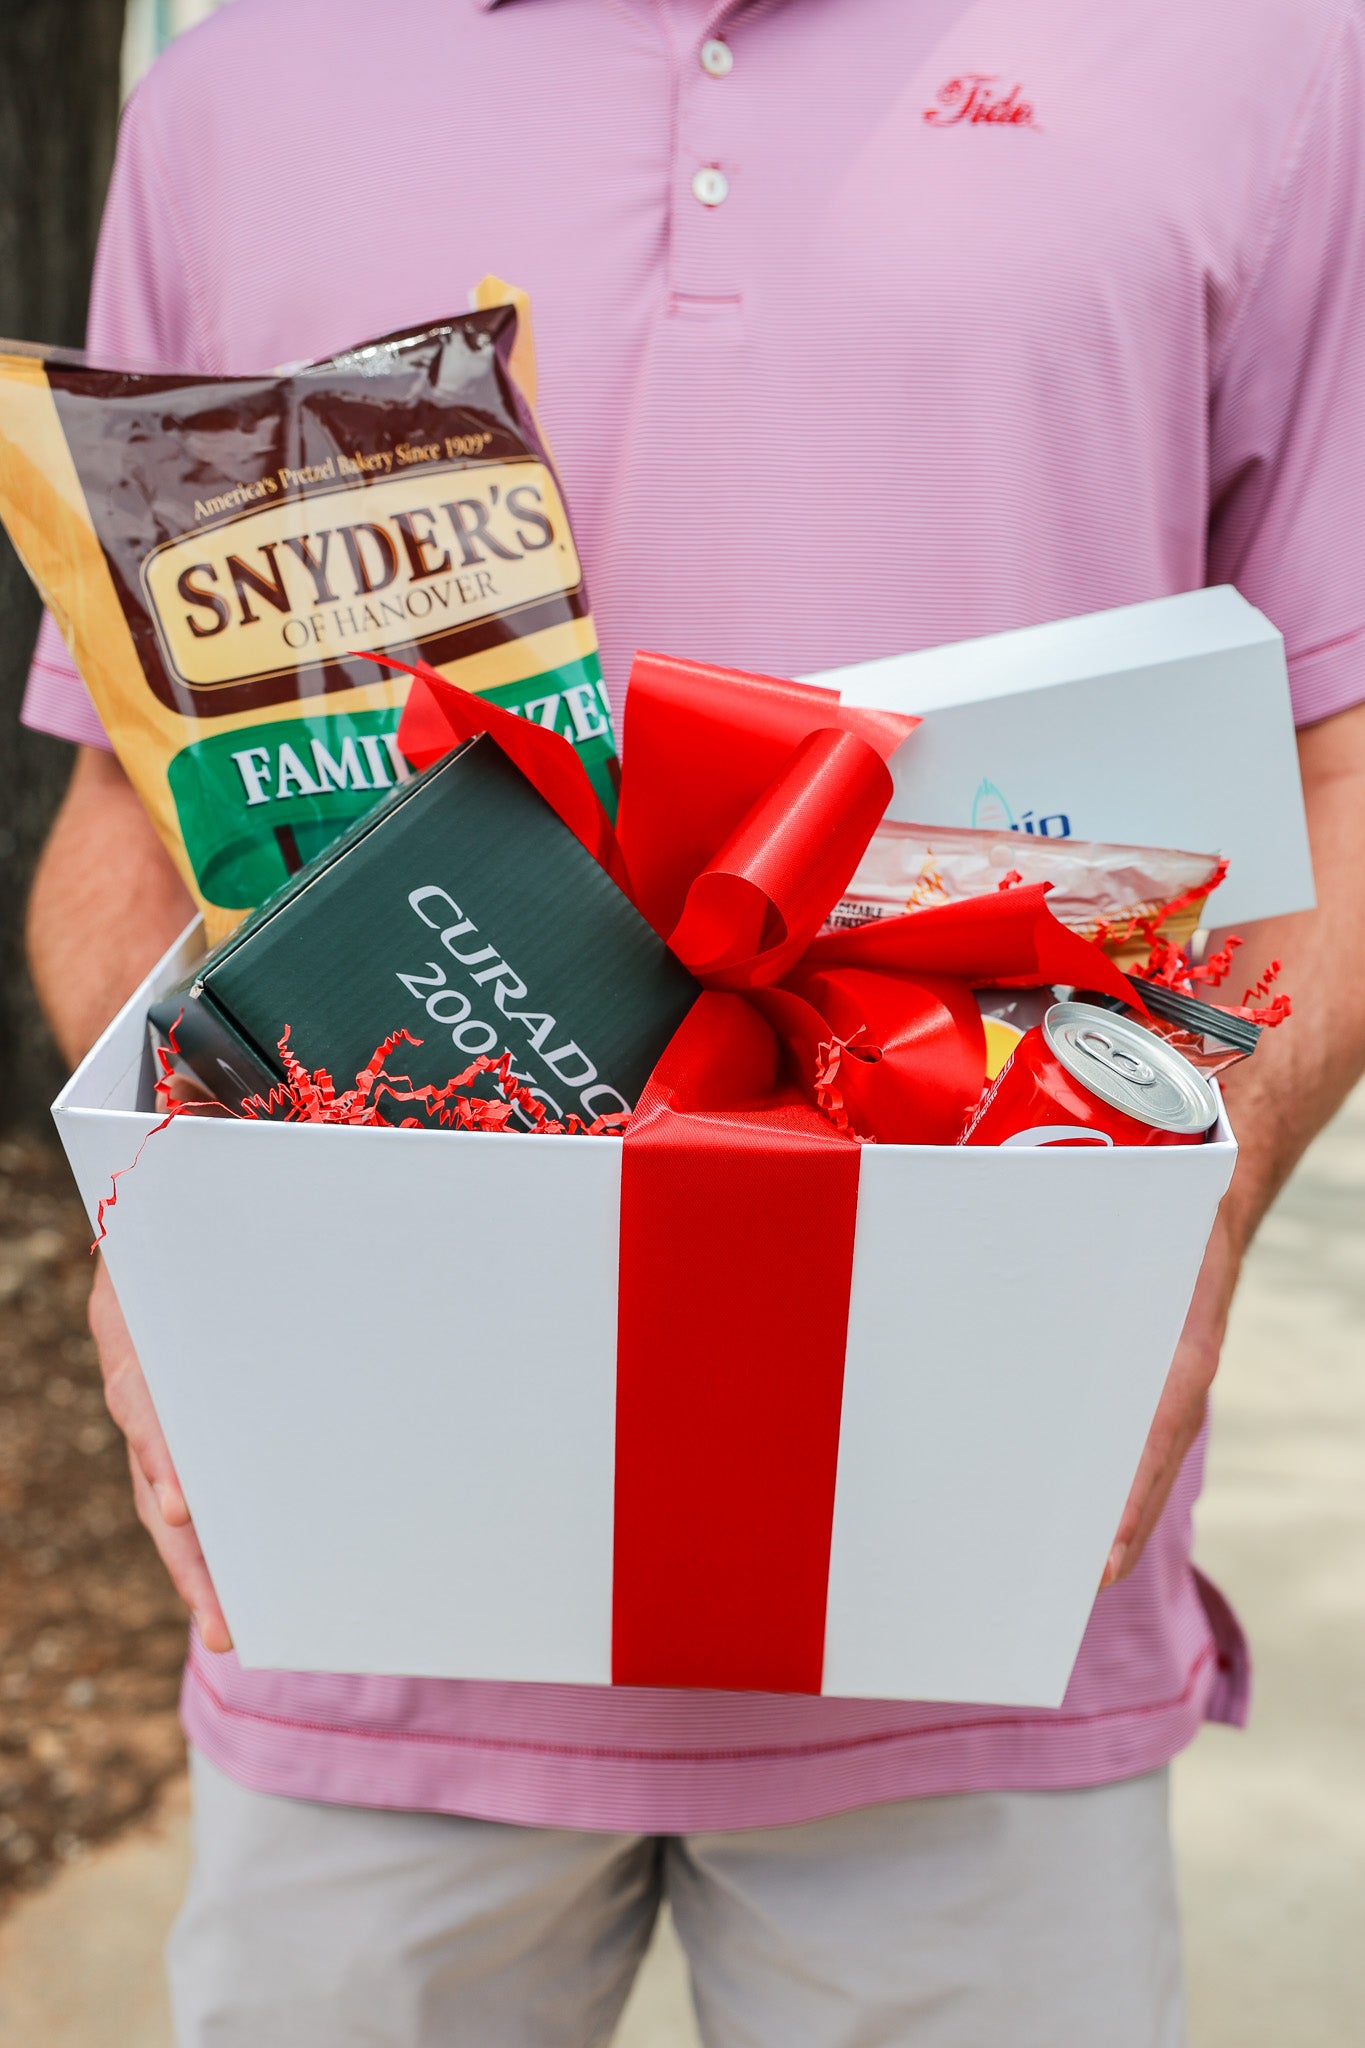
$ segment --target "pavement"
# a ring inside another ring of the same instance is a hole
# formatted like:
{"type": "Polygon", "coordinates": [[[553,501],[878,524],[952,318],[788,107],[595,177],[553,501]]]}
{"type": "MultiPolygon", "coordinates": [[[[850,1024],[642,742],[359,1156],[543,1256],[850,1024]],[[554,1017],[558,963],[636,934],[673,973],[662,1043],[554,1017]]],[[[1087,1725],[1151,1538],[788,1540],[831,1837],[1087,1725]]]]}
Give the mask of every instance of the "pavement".
{"type": "MultiPolygon", "coordinates": [[[[1234,1599],[1256,1646],[1258,1678],[1253,1725],[1246,1734],[1210,1728],[1175,1765],[1175,1824],[1185,1907],[1192,2048],[1359,2048],[1365,2004],[1365,1943],[1359,1938],[1365,1882],[1365,1130],[1365,1087],[1315,1145],[1261,1233],[1244,1280],[1218,1385],[1209,1484],[1199,1512],[1199,1560],[1234,1599]]],[[[183,1786],[174,1787],[154,1822],[77,1864],[0,1924],[0,2048],[172,2048],[159,1953],[184,1880],[188,1838],[183,1786]]],[[[658,1931],[617,2038],[616,2048],[697,2048],[682,1959],[666,1919],[658,1931]]]]}

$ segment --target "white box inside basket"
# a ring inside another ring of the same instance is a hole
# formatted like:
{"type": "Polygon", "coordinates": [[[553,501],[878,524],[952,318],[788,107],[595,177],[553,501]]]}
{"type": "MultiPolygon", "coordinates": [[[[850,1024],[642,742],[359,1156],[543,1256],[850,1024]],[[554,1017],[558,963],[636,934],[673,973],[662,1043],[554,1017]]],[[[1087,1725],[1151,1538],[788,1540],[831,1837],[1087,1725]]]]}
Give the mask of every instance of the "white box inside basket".
{"type": "MultiPolygon", "coordinates": [[[[610,1680],[615,1361],[621,1141],[260,1124],[182,1117],[155,1138],[120,1183],[104,1250],[243,1662],[262,1667],[600,1683],[610,1680]]],[[[1205,1146],[1099,1150],[866,1147],[863,1154],[827,1610],[823,1690],[835,1694],[1054,1706],[1061,1699],[1236,1150],[1225,1123],[1205,1146]]],[[[197,925],[139,989],[58,1098],[54,1115],[90,1213],[153,1125],[144,1012],[199,956],[197,925]]]]}
{"type": "Polygon", "coordinates": [[[1222,586],[826,672],[805,679],[836,689],[849,702],[925,715],[891,762],[896,789],[887,816],[926,824],[1011,826],[1020,831],[1228,855],[1231,871],[1209,904],[1209,922],[1223,927],[1312,907],[1313,885],[1283,642],[1273,624],[1229,586],[1222,586]]]}

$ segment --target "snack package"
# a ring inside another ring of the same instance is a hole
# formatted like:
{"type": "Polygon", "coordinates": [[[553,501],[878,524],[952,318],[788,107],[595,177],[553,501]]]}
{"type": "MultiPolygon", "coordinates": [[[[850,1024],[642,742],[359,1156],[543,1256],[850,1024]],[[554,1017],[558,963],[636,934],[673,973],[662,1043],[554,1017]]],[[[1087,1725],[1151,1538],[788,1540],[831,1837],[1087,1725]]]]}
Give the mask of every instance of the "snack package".
{"type": "Polygon", "coordinates": [[[993,1081],[1001,1071],[1017,1045],[1027,1032],[1040,1024],[1047,1010],[1056,999],[1055,989],[1017,988],[975,990],[975,1000],[982,1020],[986,1047],[986,1081],[993,1081]]]}
{"type": "MultiPolygon", "coordinates": [[[[1254,1053],[1264,1026],[1145,977],[1131,977],[1148,1013],[1140,1019],[1151,1032],[1165,1040],[1199,1071],[1212,1078],[1254,1053]]],[[[1138,1019],[1135,1008],[1126,1013],[1138,1019]]]]}
{"type": "Polygon", "coordinates": [[[241,378],[149,374],[99,367],[79,356],[0,342],[0,516],[65,638],[121,762],[205,913],[212,943],[408,774],[394,739],[409,680],[364,656],[422,657],[453,680],[569,737],[612,811],[617,764],[591,612],[565,506],[534,412],[534,362],[525,297],[486,279],[475,312],[389,335],[282,375],[241,378]]]}
{"type": "Polygon", "coordinates": [[[1048,839],[1013,831],[944,827],[885,821],[881,822],[843,898],[832,913],[826,929],[843,929],[906,911],[987,893],[1013,882],[1052,884],[1048,907],[1063,922],[1088,939],[1096,939],[1124,966],[1134,965],[1148,958],[1154,932],[1178,946],[1195,932],[1206,897],[1222,878],[1224,863],[1213,855],[1084,841],[1048,839]]]}
{"type": "MultiPolygon", "coordinates": [[[[1180,1053],[1197,1071],[1214,1078],[1253,1053],[1264,1025],[1141,975],[1128,977],[1144,1007],[1122,1005],[1110,996],[1085,994],[1086,1002],[1119,1010],[1180,1053]]],[[[1062,991],[1000,988],[976,990],[976,1001],[985,1032],[988,1082],[994,1080],[1021,1039],[1043,1021],[1046,1010],[1062,991]]]]}

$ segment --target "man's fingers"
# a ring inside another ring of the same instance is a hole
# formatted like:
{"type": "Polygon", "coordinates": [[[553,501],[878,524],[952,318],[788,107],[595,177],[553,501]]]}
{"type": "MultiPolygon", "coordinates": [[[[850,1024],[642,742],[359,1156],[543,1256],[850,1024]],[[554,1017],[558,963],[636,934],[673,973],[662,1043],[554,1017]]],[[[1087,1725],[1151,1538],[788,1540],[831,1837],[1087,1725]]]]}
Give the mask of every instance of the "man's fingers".
{"type": "Polygon", "coordinates": [[[126,1439],[133,1459],[150,1485],[155,1488],[164,1518],[173,1526],[187,1524],[190,1518],[165,1440],[140,1371],[121,1372],[106,1381],[105,1392],[109,1412],[126,1439]]]}
{"type": "Polygon", "coordinates": [[[1203,1427],[1207,1411],[1207,1399],[1201,1399],[1196,1406],[1187,1411],[1167,1456],[1155,1475],[1139,1508],[1132,1534],[1127,1538],[1123,1563],[1126,1567],[1118,1576],[1124,1576],[1135,1566],[1162,1512],[1178,1477],[1186,1455],[1203,1427]]]}
{"type": "Polygon", "coordinates": [[[155,1491],[162,1518],[169,1527],[189,1527],[191,1520],[189,1510],[176,1480],[172,1479],[156,1482],[155,1491]]]}
{"type": "Polygon", "coordinates": [[[108,1411],[127,1441],[138,1466],[156,1491],[162,1517],[171,1526],[187,1525],[190,1517],[158,1419],[106,1269],[101,1266],[91,1293],[88,1320],[98,1349],[108,1411]]]}
{"type": "Polygon", "coordinates": [[[231,1648],[231,1639],[198,1540],[187,1519],[181,1525],[168,1525],[162,1514],[156,1492],[129,1451],[135,1503],[139,1518],[151,1537],[174,1586],[194,1618],[206,1648],[220,1653],[231,1648]]]}
{"type": "Polygon", "coordinates": [[[167,1521],[188,1521],[188,1517],[168,1449],[140,1371],[135,1368],[113,1370],[105,1379],[105,1400],[111,1416],[126,1439],[133,1458],[150,1485],[158,1489],[167,1521]]]}
{"type": "Polygon", "coordinates": [[[1100,1591],[1129,1575],[1136,1567],[1171,1492],[1185,1456],[1198,1435],[1206,1416],[1208,1395],[1217,1368],[1228,1312],[1241,1255],[1219,1220],[1208,1245],[1181,1336],[1100,1583],[1100,1591]]]}
{"type": "Polygon", "coordinates": [[[193,1615],[206,1648],[220,1652],[231,1648],[231,1640],[141,1369],[105,1268],[101,1265],[90,1296],[89,1321],[99,1354],[109,1412],[127,1440],[136,1509],[180,1595],[193,1615]]]}
{"type": "Polygon", "coordinates": [[[1101,1590],[1127,1577],[1136,1567],[1179,1474],[1185,1456],[1201,1429],[1208,1402],[1203,1398],[1188,1406],[1166,1427],[1160,1414],[1147,1444],[1099,1585],[1101,1590]]]}
{"type": "Polygon", "coordinates": [[[1143,1450],[1121,1517],[1103,1583],[1108,1584],[1118,1577],[1125,1558],[1134,1545],[1153,1494],[1173,1477],[1183,1453],[1180,1443],[1182,1417],[1173,1398],[1169,1382],[1143,1450]]]}
{"type": "Polygon", "coordinates": [[[1129,1570],[1136,1562],[1136,1550],[1153,1498],[1159,1495],[1163,1498],[1173,1481],[1183,1454],[1182,1435],[1174,1418],[1164,1418],[1159,1414],[1146,1444],[1117,1529],[1104,1584],[1120,1576],[1126,1560],[1129,1570]]]}

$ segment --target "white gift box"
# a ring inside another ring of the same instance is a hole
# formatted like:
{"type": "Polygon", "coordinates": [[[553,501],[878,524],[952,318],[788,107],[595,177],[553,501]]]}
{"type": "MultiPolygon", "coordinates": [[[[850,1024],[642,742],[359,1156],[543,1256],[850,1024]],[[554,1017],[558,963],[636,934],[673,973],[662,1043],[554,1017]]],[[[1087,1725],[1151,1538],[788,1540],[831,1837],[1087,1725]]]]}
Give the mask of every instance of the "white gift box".
{"type": "Polygon", "coordinates": [[[1232,925],[1312,907],[1313,884],[1282,638],[1272,624],[1232,587],[1222,586],[826,672],[804,679],[837,690],[849,703],[920,713],[926,720],[891,762],[896,790],[887,817],[935,825],[1008,827],[1023,832],[1228,855],[1231,869],[1210,910],[1219,925],[1232,925]]]}
{"type": "MultiPolygon", "coordinates": [[[[120,1182],[103,1249],[243,1662],[273,1668],[609,1683],[612,1669],[616,1337],[621,1141],[179,1119],[155,1136],[120,1182]]],[[[823,1691],[834,1694],[1052,1705],[1061,1699],[1236,1151],[1223,1124],[1209,1144],[1153,1149],[863,1147],[824,1635],[823,1691]]],[[[153,1126],[144,1012],[198,957],[196,926],[135,994],[56,1102],[57,1124],[91,1214],[153,1126]]],[[[660,1512],[687,1474],[660,1473],[660,1512]]]]}
{"type": "MultiPolygon", "coordinates": [[[[104,1251],[242,1661],[254,1667],[607,1684],[613,1676],[621,1140],[341,1128],[180,1117],[154,1138],[119,1184],[104,1251]]],[[[1222,1121],[1207,1144],[1147,1149],[862,1147],[818,1683],[828,1694],[1048,1706],[1061,1700],[1233,1163],[1236,1144],[1222,1121]]],[[[894,761],[898,815],[965,823],[956,793],[991,779],[1073,834],[1231,854],[1226,911],[1253,917],[1310,903],[1312,886],[1279,636],[1234,593],[1213,591],[829,676],[852,698],[931,713],[894,761]]],[[[63,1090],[54,1115],[91,1217],[156,1122],[144,1014],[200,955],[196,925],[139,989],[63,1090]]],[[[687,1470],[658,1471],[658,1514],[689,1495],[687,1470]]],[[[704,1315],[705,1273],[691,1301],[658,1313],[704,1315]]]]}

